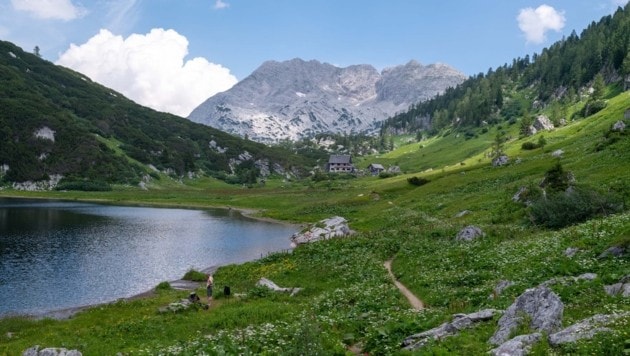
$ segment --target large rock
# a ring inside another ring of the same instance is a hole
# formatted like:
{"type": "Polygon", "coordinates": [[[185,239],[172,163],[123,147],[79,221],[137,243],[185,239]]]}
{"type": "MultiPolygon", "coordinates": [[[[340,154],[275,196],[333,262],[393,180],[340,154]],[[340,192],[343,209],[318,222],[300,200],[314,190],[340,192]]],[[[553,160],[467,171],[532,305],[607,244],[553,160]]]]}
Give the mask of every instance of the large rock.
{"type": "Polygon", "coordinates": [[[615,296],[620,294],[624,297],[630,297],[630,275],[625,275],[619,282],[612,285],[605,285],[604,287],[605,291],[608,295],[615,296]]]}
{"type": "Polygon", "coordinates": [[[519,296],[498,321],[499,328],[491,338],[489,342],[495,345],[499,345],[507,341],[511,333],[526,321],[525,315],[530,319],[529,327],[535,331],[553,332],[561,326],[564,305],[560,299],[555,293],[545,286],[539,286],[539,287],[526,290],[523,294],[519,296]]]}
{"type": "Polygon", "coordinates": [[[478,227],[473,225],[469,225],[464,228],[465,229],[460,230],[456,236],[456,240],[459,241],[471,241],[479,237],[481,237],[485,236],[485,235],[482,230],[478,227]]]}
{"type": "Polygon", "coordinates": [[[531,347],[531,345],[541,340],[543,334],[539,333],[532,333],[534,334],[521,335],[507,341],[502,344],[498,347],[489,351],[490,355],[497,356],[522,356],[527,355],[531,347]]]}
{"type": "Polygon", "coordinates": [[[605,326],[608,325],[617,319],[624,317],[629,316],[630,312],[625,313],[606,315],[599,314],[581,321],[558,332],[549,335],[549,343],[553,346],[555,346],[566,343],[575,342],[581,339],[591,339],[596,333],[611,331],[605,326]]]}
{"type": "Polygon", "coordinates": [[[552,130],[555,128],[553,124],[547,116],[543,115],[539,115],[534,121],[532,125],[537,131],[541,131],[545,130],[547,131],[552,130]]]}
{"type": "Polygon", "coordinates": [[[625,130],[626,126],[626,125],[623,121],[619,120],[613,125],[612,130],[614,131],[618,131],[622,132],[625,130]]]}
{"type": "Polygon", "coordinates": [[[26,350],[22,354],[22,356],[82,356],[82,353],[77,350],[70,350],[63,348],[45,348],[40,350],[40,346],[36,345],[26,350]]]}
{"type": "Polygon", "coordinates": [[[324,240],[337,237],[342,237],[349,236],[355,232],[349,228],[347,220],[342,217],[336,216],[334,217],[322,220],[312,226],[308,229],[304,231],[296,233],[291,237],[291,241],[294,246],[305,243],[309,243],[321,240],[324,240]]]}
{"type": "Polygon", "coordinates": [[[508,164],[509,162],[509,157],[506,155],[500,155],[500,156],[493,159],[492,164],[493,167],[503,166],[508,164]]]}
{"type": "Polygon", "coordinates": [[[494,309],[486,309],[470,314],[455,314],[453,321],[445,323],[437,327],[424,332],[412,335],[406,338],[403,342],[404,349],[409,350],[416,350],[422,347],[431,340],[435,340],[454,335],[463,330],[474,326],[474,324],[492,319],[497,314],[502,312],[494,309]]]}
{"type": "Polygon", "coordinates": [[[275,283],[272,281],[268,279],[263,277],[258,281],[256,285],[264,287],[276,292],[285,292],[290,293],[291,296],[293,296],[303,289],[301,288],[296,288],[298,287],[290,288],[286,288],[280,287],[275,283]]]}

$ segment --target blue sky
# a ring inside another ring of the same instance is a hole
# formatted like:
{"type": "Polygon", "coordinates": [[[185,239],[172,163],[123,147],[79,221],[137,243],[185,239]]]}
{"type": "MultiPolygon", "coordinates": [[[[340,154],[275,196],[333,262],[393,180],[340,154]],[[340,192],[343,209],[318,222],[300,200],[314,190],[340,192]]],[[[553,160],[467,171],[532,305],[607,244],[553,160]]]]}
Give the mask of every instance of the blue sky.
{"type": "Polygon", "coordinates": [[[445,0],[97,0],[0,0],[0,39],[11,41],[30,51],[37,45],[45,59],[73,68],[145,105],[185,116],[196,105],[214,93],[224,90],[248,75],[266,60],[314,59],[340,66],[356,64],[372,64],[378,69],[405,63],[413,58],[424,64],[440,62],[449,64],[470,76],[540,50],[576,30],[578,34],[591,22],[611,13],[629,0],[469,0],[465,1],[445,0]]]}

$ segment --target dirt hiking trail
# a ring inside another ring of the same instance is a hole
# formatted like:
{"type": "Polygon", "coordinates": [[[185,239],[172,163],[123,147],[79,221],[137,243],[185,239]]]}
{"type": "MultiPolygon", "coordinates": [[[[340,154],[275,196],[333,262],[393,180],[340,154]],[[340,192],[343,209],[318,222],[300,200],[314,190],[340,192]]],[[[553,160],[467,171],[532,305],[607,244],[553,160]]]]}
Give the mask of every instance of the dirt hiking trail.
{"type": "Polygon", "coordinates": [[[395,285],[407,299],[415,310],[420,310],[424,309],[424,303],[411,292],[408,288],[398,281],[392,272],[391,267],[392,260],[391,259],[384,262],[384,267],[387,269],[388,273],[395,285]]]}

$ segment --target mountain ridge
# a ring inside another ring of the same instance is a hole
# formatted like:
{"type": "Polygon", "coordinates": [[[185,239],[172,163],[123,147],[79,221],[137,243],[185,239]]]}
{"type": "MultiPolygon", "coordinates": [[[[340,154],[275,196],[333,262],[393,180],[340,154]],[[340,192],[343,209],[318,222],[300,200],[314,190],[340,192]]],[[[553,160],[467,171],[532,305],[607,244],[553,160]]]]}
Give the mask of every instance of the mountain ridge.
{"type": "Polygon", "coordinates": [[[384,69],[380,72],[368,64],[360,64],[343,67],[317,61],[296,58],[286,61],[266,61],[251,74],[227,91],[212,96],[191,112],[188,118],[192,121],[208,125],[233,134],[244,136],[256,141],[271,143],[286,139],[295,140],[311,136],[318,133],[341,133],[348,134],[365,132],[376,128],[377,123],[419,101],[428,99],[460,83],[465,79],[464,75],[446,64],[432,64],[425,66],[414,60],[404,65],[384,69]]]}

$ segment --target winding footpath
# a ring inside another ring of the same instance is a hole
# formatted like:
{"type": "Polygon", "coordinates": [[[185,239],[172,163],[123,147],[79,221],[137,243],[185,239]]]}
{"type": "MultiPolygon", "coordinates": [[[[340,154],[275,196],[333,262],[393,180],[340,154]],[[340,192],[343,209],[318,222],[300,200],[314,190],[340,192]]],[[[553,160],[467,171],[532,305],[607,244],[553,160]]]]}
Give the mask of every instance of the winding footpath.
{"type": "Polygon", "coordinates": [[[398,281],[392,272],[391,267],[392,260],[388,260],[384,262],[384,266],[387,270],[389,275],[396,286],[407,299],[415,310],[420,310],[424,309],[424,303],[411,292],[408,288],[398,281]]]}

